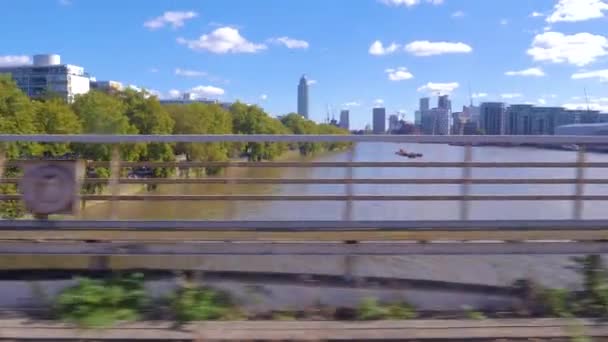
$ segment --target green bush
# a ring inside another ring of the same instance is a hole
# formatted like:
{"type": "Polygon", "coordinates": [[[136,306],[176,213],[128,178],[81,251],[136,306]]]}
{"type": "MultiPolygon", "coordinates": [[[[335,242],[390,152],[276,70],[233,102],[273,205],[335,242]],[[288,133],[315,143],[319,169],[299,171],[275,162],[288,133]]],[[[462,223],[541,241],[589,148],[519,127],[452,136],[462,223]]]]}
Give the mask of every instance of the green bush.
{"type": "Polygon", "coordinates": [[[375,298],[365,298],[360,303],[357,310],[357,318],[360,320],[382,320],[386,319],[403,320],[416,318],[417,315],[413,306],[406,303],[381,304],[375,298]]]}
{"type": "Polygon", "coordinates": [[[143,274],[134,274],[127,277],[116,277],[110,280],[98,280],[86,278],[79,278],[76,285],[67,289],[60,294],[55,304],[55,310],[60,319],[88,327],[105,327],[110,326],[120,321],[133,321],[138,319],[143,309],[147,303],[147,299],[143,285],[143,274]]]}
{"type": "Polygon", "coordinates": [[[208,288],[202,287],[191,288],[183,287],[171,298],[171,306],[176,318],[180,322],[231,319],[239,318],[240,314],[233,304],[229,296],[225,293],[208,288]]]}
{"type": "Polygon", "coordinates": [[[572,298],[568,290],[562,289],[544,289],[540,294],[540,303],[546,316],[557,317],[568,317],[572,316],[569,303],[572,298]]]}

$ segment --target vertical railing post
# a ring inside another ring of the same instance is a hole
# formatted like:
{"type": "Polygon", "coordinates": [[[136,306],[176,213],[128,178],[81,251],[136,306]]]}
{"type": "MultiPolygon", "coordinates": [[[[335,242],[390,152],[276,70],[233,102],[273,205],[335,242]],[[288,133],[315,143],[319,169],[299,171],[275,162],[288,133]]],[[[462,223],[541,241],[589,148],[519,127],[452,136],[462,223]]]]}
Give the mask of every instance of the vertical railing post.
{"type": "Polygon", "coordinates": [[[583,216],[584,201],[582,199],[584,192],[585,167],[586,159],[586,146],[580,144],[577,156],[576,181],[577,180],[575,191],[575,198],[573,210],[573,218],[576,220],[582,220],[583,216]]]}
{"type": "MultiPolygon", "coordinates": [[[[228,201],[226,204],[226,208],[224,214],[224,219],[227,220],[233,220],[236,215],[236,203],[233,201],[228,201]]],[[[229,174],[231,173],[230,169],[231,168],[227,166],[224,170],[224,175],[227,180],[225,186],[224,190],[228,189],[228,194],[232,193],[234,190],[233,185],[235,184],[232,178],[234,178],[229,174]]],[[[225,190],[224,193],[226,193],[225,190]]]]}
{"type": "MultiPolygon", "coordinates": [[[[346,185],[346,190],[347,202],[346,200],[343,216],[344,221],[353,221],[353,204],[352,197],[354,192],[352,179],[353,181],[354,174],[352,165],[348,165],[346,172],[346,178],[348,181],[346,185]]],[[[344,278],[348,281],[353,281],[354,279],[355,256],[351,255],[346,255],[344,258],[344,278]]],[[[354,142],[348,154],[348,162],[352,164],[355,160],[355,155],[356,145],[354,142]]],[[[346,241],[347,244],[352,244],[357,243],[356,241],[346,241]]]]}
{"type": "Polygon", "coordinates": [[[120,194],[119,182],[120,174],[120,152],[119,145],[115,143],[112,147],[110,167],[110,171],[109,188],[111,196],[110,205],[110,219],[118,219],[118,197],[120,194]]]}
{"type": "MultiPolygon", "coordinates": [[[[346,170],[346,179],[348,180],[346,186],[346,193],[347,199],[344,210],[343,215],[343,221],[352,221],[353,217],[353,203],[352,199],[353,193],[353,184],[352,182],[354,174],[352,166],[348,166],[346,170]]],[[[355,156],[356,144],[353,144],[348,154],[348,162],[351,163],[355,161],[355,156]]]]}
{"type": "MultiPolygon", "coordinates": [[[[461,196],[465,197],[469,196],[470,192],[471,181],[472,175],[472,169],[470,165],[472,161],[472,156],[473,150],[472,145],[469,144],[465,146],[464,153],[464,162],[465,164],[462,169],[462,176],[463,182],[461,185],[461,196]]],[[[460,203],[460,220],[468,220],[470,215],[470,202],[466,199],[462,199],[460,203]]]]}

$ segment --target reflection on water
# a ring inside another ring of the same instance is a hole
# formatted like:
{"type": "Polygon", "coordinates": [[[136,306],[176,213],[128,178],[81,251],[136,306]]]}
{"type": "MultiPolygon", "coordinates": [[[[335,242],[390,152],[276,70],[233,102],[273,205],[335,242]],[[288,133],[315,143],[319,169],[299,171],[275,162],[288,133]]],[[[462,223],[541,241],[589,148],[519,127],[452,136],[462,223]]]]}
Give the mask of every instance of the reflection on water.
{"type": "MultiPolygon", "coordinates": [[[[330,220],[341,219],[345,205],[337,202],[222,202],[183,202],[120,202],[119,217],[125,219],[224,219],[247,220],[330,220]]],[[[353,208],[353,220],[402,220],[457,219],[459,212],[459,204],[455,202],[355,202],[353,208]]],[[[360,143],[355,148],[355,161],[405,161],[413,163],[428,161],[462,161],[464,148],[455,146],[424,144],[360,143]],[[397,156],[394,152],[401,148],[424,154],[424,158],[412,160],[397,156]]],[[[289,194],[293,195],[334,194],[345,194],[345,185],[255,185],[190,184],[186,185],[160,185],[157,194],[289,194]]],[[[572,203],[555,201],[530,202],[472,202],[470,211],[472,219],[561,219],[570,218],[572,213],[572,203]]],[[[473,161],[494,162],[516,161],[541,162],[576,162],[576,152],[522,148],[476,147],[473,152],[473,161]]],[[[339,168],[285,168],[281,169],[259,168],[228,169],[222,177],[285,178],[344,178],[347,170],[339,168]]],[[[353,171],[353,178],[461,178],[462,170],[455,168],[358,168],[353,171]]],[[[385,194],[402,195],[459,195],[460,185],[354,185],[354,195],[381,195],[385,194]]],[[[526,194],[569,195],[574,193],[574,185],[473,185],[470,194],[526,194]]],[[[473,169],[473,178],[575,178],[574,169],[519,169],[473,169]]],[[[587,202],[584,209],[584,218],[608,218],[608,202],[587,202]]],[[[86,218],[106,218],[109,212],[108,203],[101,203],[86,209],[82,215],[86,218]]],[[[348,161],[348,152],[320,155],[314,161],[348,161]]],[[[603,185],[586,185],[585,194],[608,194],[608,187],[603,185]]],[[[608,162],[608,154],[589,154],[588,162],[608,162]]],[[[604,178],[603,169],[586,170],[586,178],[604,178]]]]}

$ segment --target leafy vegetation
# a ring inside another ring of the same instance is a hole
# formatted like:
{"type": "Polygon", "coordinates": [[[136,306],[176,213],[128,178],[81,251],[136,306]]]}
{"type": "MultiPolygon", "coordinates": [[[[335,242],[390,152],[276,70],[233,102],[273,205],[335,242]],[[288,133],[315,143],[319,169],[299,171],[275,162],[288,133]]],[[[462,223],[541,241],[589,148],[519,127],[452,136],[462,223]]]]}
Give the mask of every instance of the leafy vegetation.
{"type": "Polygon", "coordinates": [[[216,291],[212,289],[203,287],[183,287],[177,291],[171,299],[171,307],[178,322],[199,321],[230,319],[238,318],[238,311],[227,294],[222,292],[216,291]]]}
{"type": "MultiPolygon", "coordinates": [[[[83,133],[106,134],[320,134],[345,134],[349,132],[330,125],[319,125],[296,114],[287,115],[280,120],[269,116],[261,107],[235,103],[228,110],[214,104],[195,103],[184,105],[162,105],[158,98],[147,92],[128,89],[124,91],[109,93],[94,91],[76,97],[74,103],[68,104],[56,94],[48,92],[38,99],[32,100],[23,93],[9,76],[0,75],[0,133],[19,134],[76,134],[83,133]]],[[[252,161],[273,160],[290,149],[297,149],[303,154],[310,154],[324,149],[332,150],[349,146],[344,144],[302,144],[290,146],[284,143],[252,143],[164,144],[127,144],[119,146],[121,157],[124,161],[174,161],[178,155],[185,155],[189,161],[225,161],[233,157],[246,157],[252,161]]],[[[72,155],[91,160],[106,161],[111,160],[112,146],[100,144],[58,144],[12,143],[0,146],[0,150],[9,159],[65,156],[72,155]]],[[[0,217],[5,218],[17,218],[24,215],[24,210],[19,202],[2,202],[0,206],[0,217]]],[[[90,177],[109,178],[109,171],[106,167],[88,171],[90,177]]],[[[168,167],[151,170],[154,177],[168,177],[174,171],[168,167]]],[[[3,184],[0,188],[1,194],[15,194],[17,189],[15,185],[3,184]]],[[[103,185],[88,185],[84,190],[89,193],[100,191],[103,185]]],[[[8,169],[6,175],[10,177],[18,176],[18,170],[8,169]]],[[[206,173],[217,173],[219,168],[207,168],[206,173]]]]}
{"type": "Polygon", "coordinates": [[[360,320],[381,320],[388,319],[401,320],[412,319],[417,317],[415,310],[409,303],[400,303],[384,304],[380,303],[374,298],[366,298],[361,301],[357,310],[357,318],[360,320]]]}
{"type": "Polygon", "coordinates": [[[66,290],[60,294],[55,305],[55,310],[60,319],[71,322],[87,327],[108,327],[120,321],[133,321],[138,319],[143,309],[148,302],[143,285],[143,274],[134,274],[127,277],[116,277],[109,280],[99,280],[84,278],[78,279],[78,284],[66,290]]]}

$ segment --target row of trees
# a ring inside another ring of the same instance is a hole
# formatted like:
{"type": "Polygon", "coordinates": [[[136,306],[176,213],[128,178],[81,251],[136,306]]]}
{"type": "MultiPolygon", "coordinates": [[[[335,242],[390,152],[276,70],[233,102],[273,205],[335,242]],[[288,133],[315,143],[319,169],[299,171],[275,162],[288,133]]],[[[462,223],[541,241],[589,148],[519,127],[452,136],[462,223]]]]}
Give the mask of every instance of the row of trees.
{"type": "MultiPolygon", "coordinates": [[[[81,95],[71,104],[51,94],[39,99],[31,99],[20,90],[9,76],[0,75],[0,132],[7,134],[79,134],[84,133],[107,134],[304,134],[347,134],[348,132],[333,126],[314,123],[295,114],[289,114],[279,119],[271,117],[260,107],[236,103],[227,110],[215,104],[162,105],[156,96],[130,89],[110,94],[94,91],[81,95]]],[[[224,161],[234,157],[248,157],[251,161],[272,160],[290,149],[298,149],[303,154],[309,154],[324,149],[331,150],[344,147],[340,144],[310,144],[256,143],[243,144],[227,143],[194,144],[186,143],[174,144],[164,143],[149,144],[127,144],[120,146],[121,159],[127,161],[174,161],[177,155],[185,155],[188,161],[224,161]]],[[[53,144],[19,143],[1,146],[8,159],[74,154],[85,159],[107,161],[111,158],[112,146],[100,144],[53,144]]],[[[155,176],[165,177],[170,175],[170,169],[155,169],[155,176]]],[[[1,193],[15,193],[14,185],[1,185],[1,193]]],[[[94,171],[100,178],[109,176],[107,169],[100,168],[94,171]]],[[[7,176],[15,176],[19,170],[7,170],[7,176]]],[[[6,216],[6,210],[0,209],[2,215],[6,216]]],[[[15,212],[7,216],[20,216],[15,212]]]]}
{"type": "MultiPolygon", "coordinates": [[[[227,110],[217,105],[198,103],[183,105],[162,105],[154,95],[129,89],[111,94],[94,91],[78,96],[73,104],[67,104],[61,99],[50,95],[41,99],[33,100],[23,94],[10,78],[0,75],[0,132],[11,134],[77,134],[84,133],[107,134],[348,134],[343,130],[327,124],[317,124],[296,114],[289,114],[278,119],[270,116],[260,107],[236,103],[227,110]]],[[[345,146],[337,144],[304,144],[293,146],[282,144],[239,144],[216,143],[212,144],[146,144],[121,146],[121,157],[127,161],[173,161],[176,155],[185,154],[190,161],[219,161],[238,156],[247,156],[252,160],[272,160],[289,149],[298,149],[304,154],[310,154],[322,149],[335,149],[345,146]]],[[[111,146],[98,145],[54,144],[50,145],[26,143],[4,146],[9,158],[15,158],[45,154],[53,156],[75,153],[84,158],[98,160],[110,160],[111,146]]]]}

